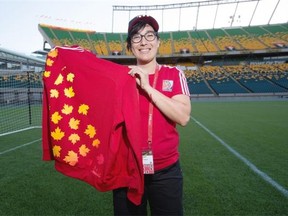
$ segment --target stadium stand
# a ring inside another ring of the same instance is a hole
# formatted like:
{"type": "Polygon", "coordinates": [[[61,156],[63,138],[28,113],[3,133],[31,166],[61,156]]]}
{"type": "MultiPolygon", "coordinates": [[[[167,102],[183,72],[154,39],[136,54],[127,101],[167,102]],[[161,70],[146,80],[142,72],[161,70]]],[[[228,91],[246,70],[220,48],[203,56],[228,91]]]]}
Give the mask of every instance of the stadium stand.
{"type": "Polygon", "coordinates": [[[191,39],[187,31],[179,31],[175,32],[172,32],[173,44],[173,49],[174,53],[181,53],[182,50],[183,54],[185,49],[186,52],[185,53],[194,52],[196,51],[192,44],[191,39]]]}
{"type": "Polygon", "coordinates": [[[161,39],[161,46],[159,48],[159,53],[160,57],[162,55],[170,55],[175,52],[172,52],[172,42],[171,33],[169,32],[159,32],[159,35],[161,39]]]}
{"type": "MultiPolygon", "coordinates": [[[[275,25],[243,27],[219,29],[213,29],[189,31],[167,32],[158,32],[161,39],[161,46],[159,50],[159,55],[174,55],[181,54],[181,49],[188,50],[192,53],[208,53],[223,52],[237,50],[264,50],[270,48],[284,48],[288,47],[288,24],[275,24],[275,25]]],[[[122,55],[132,55],[126,52],[125,43],[127,35],[123,33],[97,33],[92,31],[88,31],[51,26],[43,24],[39,24],[38,28],[44,38],[52,47],[58,45],[78,45],[96,52],[96,54],[106,56],[115,55],[114,51],[122,55]]]]}
{"type": "MultiPolygon", "coordinates": [[[[192,95],[203,96],[217,96],[226,94],[241,95],[264,93],[274,94],[283,93],[288,93],[288,23],[270,25],[196,30],[163,32],[159,32],[161,43],[158,55],[160,63],[172,64],[176,64],[183,69],[186,74],[190,91],[192,95]]],[[[38,28],[44,38],[52,47],[58,45],[79,45],[90,50],[100,57],[124,64],[130,64],[133,58],[132,54],[126,50],[127,33],[102,33],[73,29],[60,28],[43,24],[39,24],[38,28]]]]}

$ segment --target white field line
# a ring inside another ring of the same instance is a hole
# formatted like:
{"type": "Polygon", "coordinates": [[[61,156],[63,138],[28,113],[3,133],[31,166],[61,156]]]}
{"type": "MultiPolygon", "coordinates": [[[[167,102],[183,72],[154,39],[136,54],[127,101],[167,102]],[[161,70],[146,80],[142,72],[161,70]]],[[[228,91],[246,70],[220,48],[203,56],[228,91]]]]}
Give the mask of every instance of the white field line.
{"type": "Polygon", "coordinates": [[[202,124],[193,117],[191,117],[192,120],[206,131],[213,137],[218,141],[233,154],[239,159],[243,162],[254,172],[259,175],[262,179],[271,185],[284,195],[287,199],[288,197],[288,190],[286,189],[274,180],[264,172],[260,170],[252,163],[247,159],[240,154],[226,143],[220,138],[202,124]]]}
{"type": "Polygon", "coordinates": [[[30,127],[22,129],[9,132],[1,134],[0,133],[0,137],[3,136],[11,134],[17,133],[28,130],[38,128],[43,128],[40,126],[32,126],[34,127],[30,127]]]}
{"type": "Polygon", "coordinates": [[[0,152],[0,156],[12,151],[16,150],[23,147],[30,145],[43,139],[38,139],[33,141],[32,141],[28,143],[23,144],[19,146],[6,150],[2,152],[0,152]]]}

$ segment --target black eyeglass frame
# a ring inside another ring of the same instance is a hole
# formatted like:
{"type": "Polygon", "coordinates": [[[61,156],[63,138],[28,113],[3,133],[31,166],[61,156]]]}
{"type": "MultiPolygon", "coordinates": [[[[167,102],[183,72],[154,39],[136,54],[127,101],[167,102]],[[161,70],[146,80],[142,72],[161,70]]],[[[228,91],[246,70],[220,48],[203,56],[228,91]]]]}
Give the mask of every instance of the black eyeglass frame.
{"type": "Polygon", "coordinates": [[[155,40],[158,36],[158,33],[153,31],[149,31],[144,34],[145,35],[140,34],[136,34],[131,37],[131,42],[136,43],[140,43],[142,41],[143,37],[148,41],[151,42],[155,40]],[[153,36],[152,40],[151,38],[148,38],[146,37],[150,35],[150,36],[154,35],[153,36]],[[139,38],[134,38],[136,37],[134,36],[139,36],[139,38]],[[136,39],[136,41],[134,40],[136,39]]]}

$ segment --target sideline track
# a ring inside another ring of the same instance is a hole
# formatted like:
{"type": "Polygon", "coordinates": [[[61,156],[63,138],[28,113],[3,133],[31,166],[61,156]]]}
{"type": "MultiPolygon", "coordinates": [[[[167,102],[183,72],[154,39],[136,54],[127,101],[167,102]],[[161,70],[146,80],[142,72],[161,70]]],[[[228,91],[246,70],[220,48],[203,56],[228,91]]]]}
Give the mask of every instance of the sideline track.
{"type": "Polygon", "coordinates": [[[191,115],[191,118],[193,121],[207,132],[218,141],[233,154],[239,159],[247,165],[253,172],[257,174],[265,181],[275,188],[280,192],[287,198],[288,198],[288,190],[286,189],[274,180],[268,175],[264,172],[259,169],[252,163],[231,147],[215,134],[202,124],[193,117],[191,115]]]}
{"type": "Polygon", "coordinates": [[[41,138],[36,140],[35,140],[21,145],[10,149],[6,150],[2,152],[0,152],[0,156],[12,151],[16,150],[23,147],[30,145],[34,143],[43,140],[41,138]]]}

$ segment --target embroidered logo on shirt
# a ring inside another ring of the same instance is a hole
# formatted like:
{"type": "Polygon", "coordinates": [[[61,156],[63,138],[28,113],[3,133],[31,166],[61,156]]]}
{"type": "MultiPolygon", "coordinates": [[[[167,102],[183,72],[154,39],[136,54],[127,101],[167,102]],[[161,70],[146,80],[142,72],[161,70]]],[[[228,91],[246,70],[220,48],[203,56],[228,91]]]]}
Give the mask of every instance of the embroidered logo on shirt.
{"type": "Polygon", "coordinates": [[[168,91],[171,92],[173,88],[173,80],[163,80],[162,86],[162,90],[164,91],[168,91]]]}

